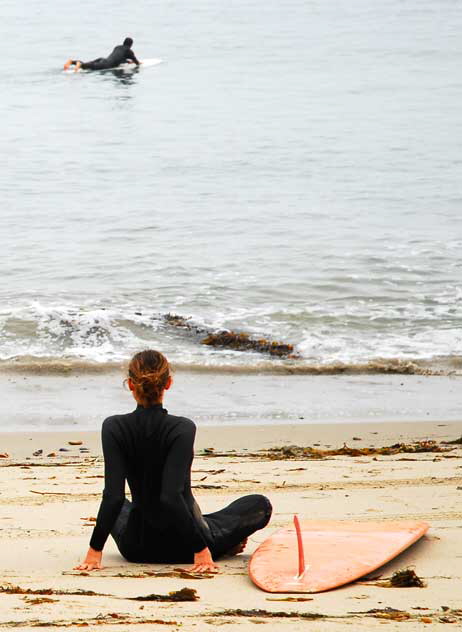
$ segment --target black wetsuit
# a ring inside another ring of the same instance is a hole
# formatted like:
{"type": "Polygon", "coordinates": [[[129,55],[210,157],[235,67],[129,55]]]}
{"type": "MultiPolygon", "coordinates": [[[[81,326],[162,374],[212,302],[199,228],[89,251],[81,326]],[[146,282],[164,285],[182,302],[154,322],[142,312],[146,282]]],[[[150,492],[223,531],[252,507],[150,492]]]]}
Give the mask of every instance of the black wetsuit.
{"type": "Polygon", "coordinates": [[[121,45],[117,45],[113,50],[111,54],[106,58],[98,58],[92,61],[86,62],[81,62],[81,68],[87,70],[100,70],[104,69],[115,68],[128,60],[130,60],[138,66],[139,62],[129,46],[121,45]]]}
{"type": "Polygon", "coordinates": [[[108,417],[103,424],[102,439],[105,467],[105,487],[90,545],[94,550],[102,550],[109,534],[113,536],[122,555],[131,562],[183,563],[193,561],[194,553],[209,547],[214,558],[223,554],[269,522],[272,510],[269,500],[263,496],[254,494],[239,498],[221,511],[203,516],[191,492],[191,468],[196,425],[189,419],[168,414],[160,403],[148,408],[138,407],[132,413],[108,417]],[[125,480],[131,489],[132,503],[125,498],[125,480]]]}

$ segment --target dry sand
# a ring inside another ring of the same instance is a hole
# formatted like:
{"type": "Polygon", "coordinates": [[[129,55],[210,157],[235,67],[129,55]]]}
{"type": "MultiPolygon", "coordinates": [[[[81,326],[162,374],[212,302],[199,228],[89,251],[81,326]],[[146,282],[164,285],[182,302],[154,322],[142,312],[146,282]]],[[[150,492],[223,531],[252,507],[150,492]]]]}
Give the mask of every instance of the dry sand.
{"type": "Polygon", "coordinates": [[[1,584],[36,590],[43,594],[0,594],[0,629],[28,630],[37,626],[58,630],[81,626],[109,630],[215,630],[223,625],[228,632],[252,630],[257,622],[274,631],[376,629],[387,623],[389,629],[419,630],[427,623],[437,630],[455,621],[455,628],[462,624],[462,602],[460,590],[462,573],[462,447],[445,454],[399,454],[392,456],[338,456],[320,460],[265,460],[262,455],[251,456],[255,450],[291,444],[340,447],[345,440],[351,447],[381,446],[405,440],[452,439],[460,437],[460,423],[331,425],[200,428],[193,470],[194,492],[204,512],[216,510],[240,495],[251,492],[265,493],[273,502],[274,514],[269,526],[252,537],[244,554],[219,562],[220,574],[210,579],[155,576],[174,567],[128,564],[119,554],[111,539],[105,548],[103,571],[85,575],[70,570],[85,554],[103,484],[102,463],[97,432],[0,434],[0,451],[11,455],[0,460],[1,584]],[[423,539],[377,572],[387,578],[395,571],[411,566],[426,583],[426,588],[384,588],[373,582],[357,582],[331,592],[305,596],[306,602],[271,601],[279,596],[262,593],[248,578],[247,569],[250,553],[275,530],[289,523],[296,511],[302,519],[369,520],[419,519],[427,521],[432,527],[423,539]],[[129,599],[154,593],[165,594],[186,587],[196,590],[200,599],[194,602],[164,603],[134,601],[129,599]],[[238,617],[225,612],[231,609],[294,613],[291,618],[252,613],[238,617]],[[387,619],[386,607],[405,611],[404,622],[387,619]],[[93,591],[103,595],[45,594],[45,588],[54,591],[93,591]],[[205,447],[212,447],[223,456],[203,455],[205,447]],[[325,616],[316,620],[307,619],[308,612],[325,616]],[[70,446],[71,440],[83,440],[82,446],[70,446]],[[44,450],[41,456],[32,456],[38,449],[44,450]]]}

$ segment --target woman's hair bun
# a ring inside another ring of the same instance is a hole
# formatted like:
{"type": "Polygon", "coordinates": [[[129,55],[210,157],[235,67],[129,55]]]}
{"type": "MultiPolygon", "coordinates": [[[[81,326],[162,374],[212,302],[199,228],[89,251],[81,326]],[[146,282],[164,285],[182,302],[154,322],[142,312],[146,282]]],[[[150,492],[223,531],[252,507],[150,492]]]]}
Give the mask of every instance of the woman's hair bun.
{"type": "Polygon", "coordinates": [[[141,406],[147,407],[160,402],[164,390],[170,375],[170,371],[168,362],[165,356],[160,352],[153,350],[146,350],[136,354],[130,362],[128,369],[128,373],[133,385],[135,398],[141,406]]]}

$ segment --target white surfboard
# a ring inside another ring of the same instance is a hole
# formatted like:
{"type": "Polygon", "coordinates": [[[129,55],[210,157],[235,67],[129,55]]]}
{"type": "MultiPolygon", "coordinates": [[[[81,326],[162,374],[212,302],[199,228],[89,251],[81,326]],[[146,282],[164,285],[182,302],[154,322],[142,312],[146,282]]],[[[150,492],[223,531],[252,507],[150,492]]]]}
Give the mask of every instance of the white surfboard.
{"type": "MultiPolygon", "coordinates": [[[[164,60],[157,58],[140,59],[140,67],[133,63],[125,63],[118,66],[114,68],[101,69],[97,71],[80,69],[76,72],[103,72],[114,71],[131,72],[135,70],[140,69],[152,67],[160,64],[164,60]]],[[[72,66],[64,72],[73,73],[75,72],[75,68],[72,66]]]]}

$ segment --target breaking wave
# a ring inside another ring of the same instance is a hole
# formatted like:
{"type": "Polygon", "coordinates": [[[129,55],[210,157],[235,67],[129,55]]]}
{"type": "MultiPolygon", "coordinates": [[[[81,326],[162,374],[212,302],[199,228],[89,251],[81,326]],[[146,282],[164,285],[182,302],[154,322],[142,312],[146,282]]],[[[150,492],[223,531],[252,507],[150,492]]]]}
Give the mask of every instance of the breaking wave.
{"type": "Polygon", "coordinates": [[[456,374],[462,373],[462,338],[458,315],[439,326],[433,319],[407,319],[391,318],[371,319],[369,314],[350,314],[348,322],[343,312],[322,314],[307,310],[281,310],[270,306],[203,313],[183,312],[173,317],[168,310],[154,311],[150,305],[127,302],[42,304],[33,301],[0,310],[0,370],[36,373],[101,373],[123,369],[131,354],[148,347],[161,349],[179,371],[218,373],[291,375],[321,375],[385,373],[427,375],[456,374]],[[293,345],[293,354],[287,357],[274,357],[261,351],[266,345],[258,345],[245,351],[230,347],[211,347],[203,344],[205,337],[220,330],[243,332],[253,341],[293,345]]]}

